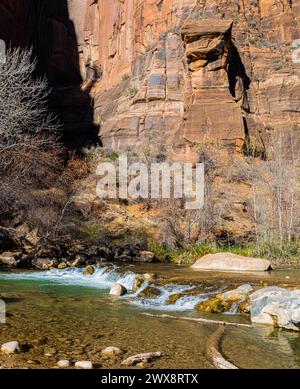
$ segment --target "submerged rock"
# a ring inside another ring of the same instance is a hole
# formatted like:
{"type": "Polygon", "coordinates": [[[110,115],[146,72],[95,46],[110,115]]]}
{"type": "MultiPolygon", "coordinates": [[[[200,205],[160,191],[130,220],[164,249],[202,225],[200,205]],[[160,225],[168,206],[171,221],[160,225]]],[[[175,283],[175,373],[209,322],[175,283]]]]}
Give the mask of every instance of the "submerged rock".
{"type": "Polygon", "coordinates": [[[60,360],[57,362],[57,366],[61,368],[66,368],[70,367],[70,361],[68,360],[60,360]]]}
{"type": "Polygon", "coordinates": [[[292,291],[274,286],[260,289],[249,296],[250,304],[249,309],[251,317],[251,321],[254,323],[272,325],[276,327],[287,328],[285,329],[300,331],[300,290],[294,290],[292,291]]]}
{"type": "Polygon", "coordinates": [[[241,256],[231,253],[219,253],[215,254],[209,254],[202,257],[196,261],[194,265],[190,267],[197,270],[207,270],[230,271],[267,271],[271,269],[271,262],[268,260],[260,258],[254,258],[241,256]]]}
{"type": "Polygon", "coordinates": [[[91,361],[78,361],[75,363],[75,367],[83,369],[93,369],[93,365],[91,361]]]}
{"type": "Polygon", "coordinates": [[[1,348],[1,352],[5,354],[12,354],[20,351],[20,347],[18,342],[16,341],[12,341],[2,344],[1,348]]]}
{"type": "Polygon", "coordinates": [[[162,356],[162,353],[160,352],[152,352],[154,353],[149,353],[139,354],[132,356],[128,358],[122,362],[122,365],[129,366],[133,366],[138,364],[139,363],[147,363],[152,361],[162,356]]]}
{"type": "Polygon", "coordinates": [[[90,265],[86,267],[83,273],[85,275],[93,275],[95,272],[95,268],[92,266],[90,265]]]}
{"type": "Polygon", "coordinates": [[[110,346],[101,351],[101,355],[103,356],[110,357],[119,356],[124,354],[124,351],[118,347],[110,346]]]}
{"type": "Polygon", "coordinates": [[[117,296],[117,297],[125,295],[127,292],[127,291],[126,287],[121,284],[117,283],[113,284],[110,290],[110,292],[109,294],[113,296],[117,296]]]}

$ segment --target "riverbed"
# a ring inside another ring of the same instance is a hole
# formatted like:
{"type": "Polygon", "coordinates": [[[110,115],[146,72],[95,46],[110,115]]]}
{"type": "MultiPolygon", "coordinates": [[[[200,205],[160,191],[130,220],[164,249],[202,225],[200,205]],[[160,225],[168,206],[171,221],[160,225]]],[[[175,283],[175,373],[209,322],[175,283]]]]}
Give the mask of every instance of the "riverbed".
{"type": "MultiPolygon", "coordinates": [[[[125,357],[140,353],[161,351],[163,356],[148,366],[156,368],[213,368],[207,357],[206,349],[207,341],[216,329],[216,325],[199,323],[181,320],[180,317],[200,317],[244,323],[249,323],[249,319],[234,312],[223,314],[199,314],[194,308],[196,304],[219,292],[231,289],[245,283],[249,283],[256,288],[268,285],[277,285],[294,288],[300,288],[300,270],[279,270],[269,273],[231,273],[201,272],[173,265],[161,264],[98,267],[92,276],[83,275],[83,269],[52,270],[44,272],[28,271],[0,272],[0,295],[6,301],[7,315],[6,324],[0,324],[0,344],[16,339],[22,346],[22,352],[9,356],[0,355],[0,365],[13,368],[56,368],[57,360],[68,359],[73,363],[79,360],[91,360],[96,368],[121,368],[121,362],[125,357]],[[162,282],[158,287],[162,293],[154,298],[137,298],[137,293],[131,291],[137,274],[155,273],[162,282]],[[109,289],[114,282],[123,283],[130,293],[120,298],[112,298],[109,294],[109,289]],[[108,346],[116,346],[126,351],[123,356],[111,359],[101,356],[101,350],[108,346]],[[173,304],[165,304],[170,295],[196,289],[197,293],[185,294],[173,304]],[[177,320],[159,317],[152,317],[144,313],[159,315],[166,314],[178,317],[177,320]]],[[[240,368],[300,368],[300,333],[276,329],[272,327],[256,326],[252,328],[226,327],[221,347],[223,355],[230,361],[240,368]]]]}

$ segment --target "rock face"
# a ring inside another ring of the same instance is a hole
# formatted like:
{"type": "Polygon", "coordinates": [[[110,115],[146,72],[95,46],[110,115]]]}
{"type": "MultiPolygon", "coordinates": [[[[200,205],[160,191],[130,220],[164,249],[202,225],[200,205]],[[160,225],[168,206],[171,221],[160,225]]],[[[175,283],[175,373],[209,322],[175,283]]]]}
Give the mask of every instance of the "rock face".
{"type": "Polygon", "coordinates": [[[237,255],[230,253],[218,253],[216,254],[209,254],[204,256],[196,261],[194,265],[191,266],[192,269],[199,270],[207,270],[230,271],[266,271],[271,269],[271,264],[269,260],[259,258],[255,258],[245,257],[237,255]]]}
{"type": "Polygon", "coordinates": [[[0,0],[0,38],[15,45],[33,45],[38,56],[41,71],[46,72],[53,87],[53,107],[63,119],[66,131],[72,131],[72,138],[78,142],[94,128],[92,119],[99,129],[100,136],[104,145],[118,149],[124,148],[147,141],[162,141],[176,150],[175,159],[187,158],[189,143],[200,143],[209,139],[240,149],[244,143],[255,140],[257,147],[263,148],[267,138],[268,128],[287,128],[300,123],[300,97],[299,64],[292,61],[294,39],[300,39],[300,2],[285,0],[245,0],[241,4],[235,0],[224,1],[220,0],[156,0],[144,2],[139,0],[107,1],[95,0],[56,0],[49,2],[18,0],[0,0]]]}
{"type": "MultiPolygon", "coordinates": [[[[95,121],[100,125],[100,136],[105,146],[121,149],[153,139],[175,146],[182,146],[182,158],[189,155],[184,146],[192,142],[199,143],[211,139],[240,149],[245,142],[255,139],[257,147],[263,147],[268,127],[287,127],[299,122],[299,65],[292,63],[290,51],[294,40],[299,38],[299,6],[296,2],[269,0],[255,1],[245,0],[241,6],[235,1],[208,0],[204,2],[197,0],[170,0],[143,2],[136,0],[126,0],[122,2],[99,2],[100,26],[99,65],[102,70],[102,77],[95,87],[95,121]]],[[[176,152],[176,158],[181,158],[181,152],[176,152]]]]}
{"type": "Polygon", "coordinates": [[[251,320],[253,323],[273,325],[277,327],[287,328],[286,329],[300,331],[300,290],[291,291],[281,288],[273,286],[274,287],[268,287],[257,291],[250,295],[249,299],[251,304],[250,307],[251,320]]]}

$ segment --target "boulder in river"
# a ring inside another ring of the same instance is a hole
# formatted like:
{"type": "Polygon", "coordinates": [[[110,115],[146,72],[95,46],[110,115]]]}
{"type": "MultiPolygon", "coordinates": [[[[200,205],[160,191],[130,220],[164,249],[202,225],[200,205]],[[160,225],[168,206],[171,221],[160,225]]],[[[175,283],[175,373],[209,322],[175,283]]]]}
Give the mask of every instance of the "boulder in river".
{"type": "Polygon", "coordinates": [[[140,297],[147,298],[155,298],[161,295],[161,291],[157,288],[153,286],[149,285],[141,291],[138,295],[139,299],[140,297]]]}
{"type": "Polygon", "coordinates": [[[95,272],[95,268],[92,266],[90,265],[85,268],[83,273],[84,275],[88,275],[89,276],[94,274],[95,272]]]}
{"type": "Polygon", "coordinates": [[[271,262],[268,260],[260,258],[256,258],[246,257],[238,255],[231,253],[219,253],[215,254],[209,254],[202,257],[195,262],[191,267],[192,269],[201,270],[206,270],[229,271],[266,271],[271,270],[271,262]]]}
{"type": "Polygon", "coordinates": [[[1,352],[5,354],[13,354],[19,351],[20,351],[20,347],[18,342],[16,341],[12,341],[2,344],[1,348],[1,352]]]}
{"type": "Polygon", "coordinates": [[[289,290],[275,286],[260,289],[249,296],[250,304],[249,308],[252,322],[259,324],[266,324],[291,330],[300,331],[300,290],[289,290]]]}
{"type": "Polygon", "coordinates": [[[249,294],[253,289],[250,284],[244,284],[238,288],[233,290],[228,291],[217,295],[210,299],[199,303],[196,307],[197,310],[201,312],[212,313],[221,313],[230,311],[234,308],[237,310],[240,304],[248,298],[249,294]]]}
{"type": "Polygon", "coordinates": [[[138,276],[137,276],[134,281],[133,290],[133,292],[137,292],[141,287],[145,281],[142,277],[138,276]]]}
{"type": "Polygon", "coordinates": [[[125,295],[127,292],[127,291],[126,287],[121,284],[117,283],[113,284],[110,290],[110,292],[109,294],[113,296],[117,296],[117,297],[125,295]]]}

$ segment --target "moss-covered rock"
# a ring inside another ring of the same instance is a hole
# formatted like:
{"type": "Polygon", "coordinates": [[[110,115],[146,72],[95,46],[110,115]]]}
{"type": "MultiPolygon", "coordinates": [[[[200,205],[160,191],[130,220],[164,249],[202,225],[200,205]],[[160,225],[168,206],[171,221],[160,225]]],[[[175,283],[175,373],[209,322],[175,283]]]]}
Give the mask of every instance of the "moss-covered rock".
{"type": "Polygon", "coordinates": [[[161,291],[159,289],[152,286],[148,286],[139,293],[138,297],[149,298],[155,298],[161,295],[161,291]]]}
{"type": "Polygon", "coordinates": [[[64,262],[60,263],[57,267],[58,269],[62,270],[67,268],[69,266],[64,262]]]}
{"type": "Polygon", "coordinates": [[[95,268],[92,266],[90,265],[86,267],[83,273],[84,275],[88,275],[89,276],[94,274],[95,272],[95,268]]]}
{"type": "Polygon", "coordinates": [[[175,293],[177,294],[170,295],[166,301],[166,305],[172,305],[176,303],[183,295],[184,294],[179,293],[175,293]]]}
{"type": "Polygon", "coordinates": [[[157,277],[154,273],[145,273],[143,276],[144,280],[148,282],[154,281],[157,277]]]}
{"type": "Polygon", "coordinates": [[[223,313],[229,311],[232,306],[239,301],[243,301],[241,297],[233,297],[226,299],[224,299],[221,295],[217,295],[217,296],[211,299],[202,302],[197,305],[196,308],[199,312],[212,313],[223,313]]]}
{"type": "Polygon", "coordinates": [[[244,314],[249,314],[250,312],[250,310],[251,302],[249,298],[244,299],[241,303],[240,303],[238,308],[238,312],[244,314]]]}
{"type": "Polygon", "coordinates": [[[141,287],[145,281],[144,278],[143,278],[139,276],[137,276],[134,282],[133,288],[133,292],[137,292],[141,287]]]}

